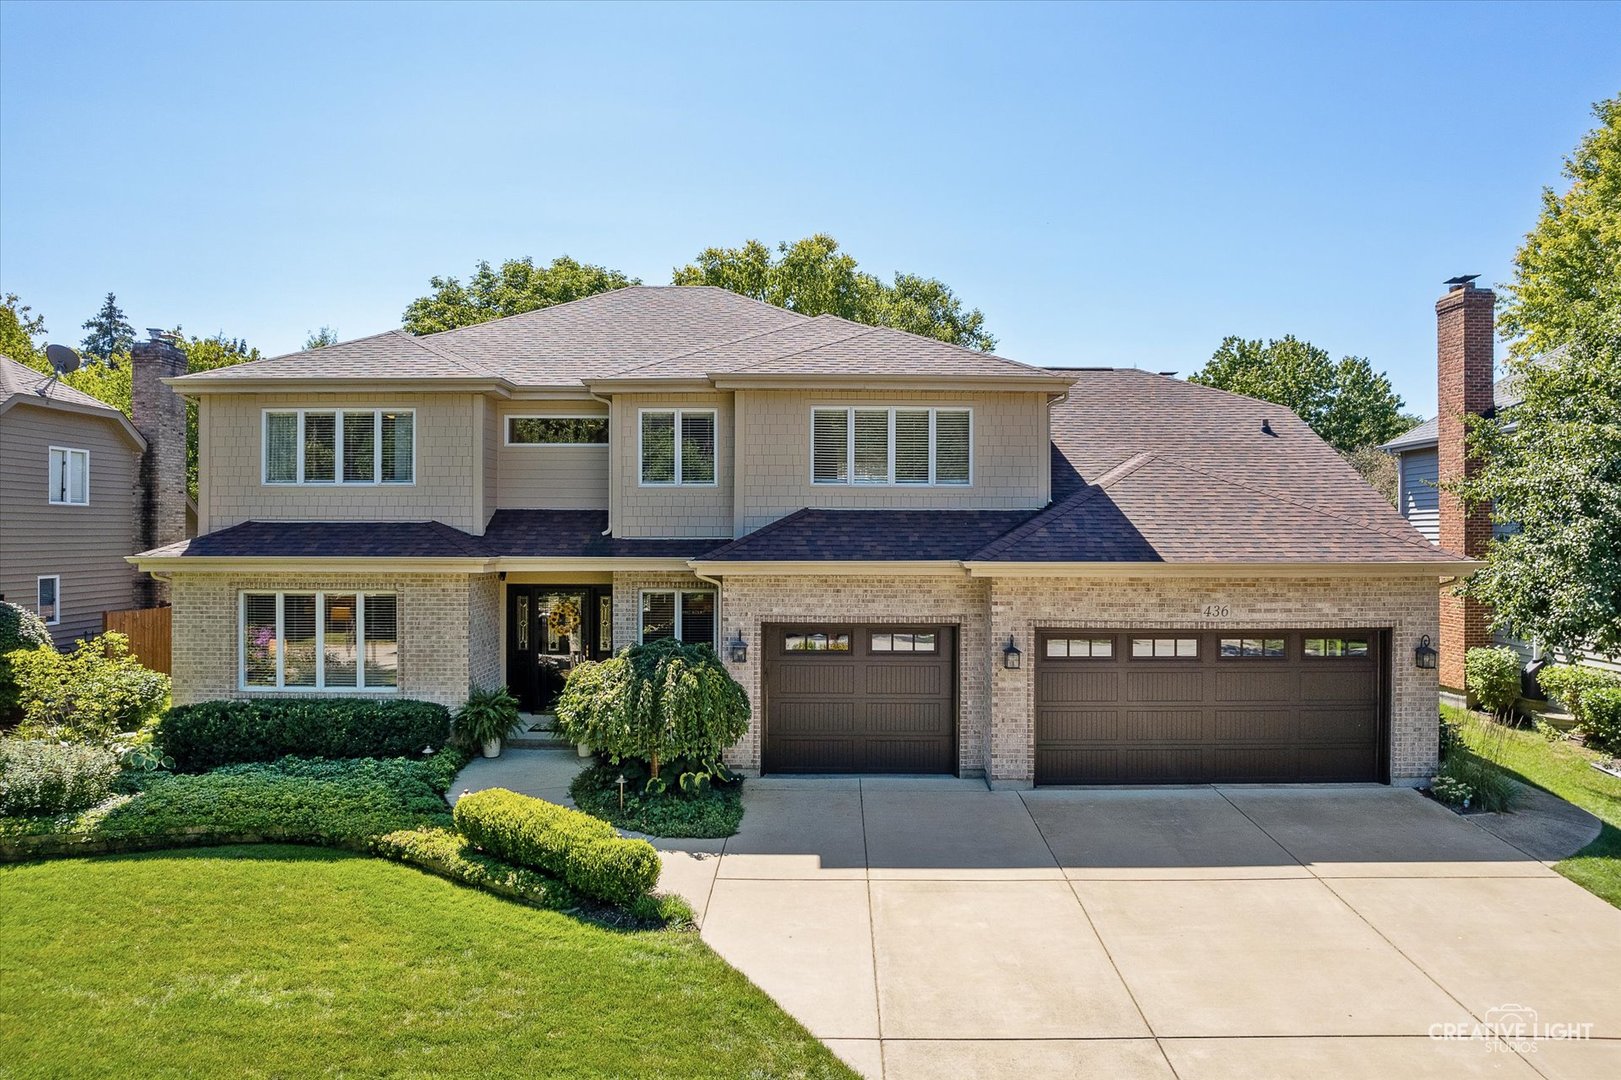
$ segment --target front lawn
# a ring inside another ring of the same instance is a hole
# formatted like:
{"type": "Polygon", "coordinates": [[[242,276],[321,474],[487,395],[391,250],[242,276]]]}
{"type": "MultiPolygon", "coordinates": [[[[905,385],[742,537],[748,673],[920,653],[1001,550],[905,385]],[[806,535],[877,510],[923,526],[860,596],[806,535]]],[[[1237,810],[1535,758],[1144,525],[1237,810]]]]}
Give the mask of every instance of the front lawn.
{"type": "Polygon", "coordinates": [[[1491,758],[1515,778],[1548,791],[1592,813],[1604,823],[1600,835],[1579,853],[1555,865],[1556,870],[1616,906],[1621,908],[1621,780],[1592,768],[1589,763],[1605,757],[1568,741],[1550,742],[1535,731],[1506,728],[1480,714],[1452,707],[1442,707],[1446,718],[1459,725],[1466,743],[1479,754],[1491,758]]]}
{"type": "Polygon", "coordinates": [[[689,933],[612,931],[551,912],[528,908],[391,863],[330,849],[260,845],[0,866],[0,1046],[14,1075],[135,1076],[693,1076],[850,1077],[850,1073],[776,1005],[689,933]]]}

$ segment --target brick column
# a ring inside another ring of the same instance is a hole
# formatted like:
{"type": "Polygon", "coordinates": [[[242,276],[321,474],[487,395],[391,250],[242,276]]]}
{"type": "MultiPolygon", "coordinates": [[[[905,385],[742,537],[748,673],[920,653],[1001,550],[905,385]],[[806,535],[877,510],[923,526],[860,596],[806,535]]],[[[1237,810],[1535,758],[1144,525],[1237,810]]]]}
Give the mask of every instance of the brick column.
{"type": "MultiPolygon", "coordinates": [[[[154,331],[150,340],[135,343],[131,350],[132,422],[148,443],[140,465],[140,482],[137,494],[137,551],[143,551],[186,539],[187,481],[186,406],[178,394],[161,380],[186,374],[186,355],[172,342],[154,331]]],[[[168,602],[169,586],[148,576],[139,582],[138,601],[145,607],[168,602]]]]}

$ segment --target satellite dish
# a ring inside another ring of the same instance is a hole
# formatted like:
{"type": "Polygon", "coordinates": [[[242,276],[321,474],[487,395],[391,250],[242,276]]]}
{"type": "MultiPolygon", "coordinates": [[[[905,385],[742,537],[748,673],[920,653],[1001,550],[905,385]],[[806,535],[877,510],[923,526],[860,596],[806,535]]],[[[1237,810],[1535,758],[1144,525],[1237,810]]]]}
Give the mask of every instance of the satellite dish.
{"type": "Polygon", "coordinates": [[[46,348],[46,357],[58,375],[71,373],[79,369],[81,365],[81,359],[78,353],[70,347],[58,344],[49,344],[46,348]]]}

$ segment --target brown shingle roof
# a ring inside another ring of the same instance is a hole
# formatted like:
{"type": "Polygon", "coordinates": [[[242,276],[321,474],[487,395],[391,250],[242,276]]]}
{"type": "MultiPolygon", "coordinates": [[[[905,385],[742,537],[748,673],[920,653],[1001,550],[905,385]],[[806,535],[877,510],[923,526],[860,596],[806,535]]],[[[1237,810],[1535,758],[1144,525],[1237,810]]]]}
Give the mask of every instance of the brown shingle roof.
{"type": "Polygon", "coordinates": [[[0,354],[0,402],[24,395],[39,400],[47,400],[122,415],[115,407],[36,370],[0,354]],[[45,395],[38,394],[43,387],[47,390],[45,395]]]}
{"type": "Polygon", "coordinates": [[[861,510],[803,509],[702,556],[705,561],[955,561],[965,559],[990,541],[1030,518],[1035,511],[941,510],[861,510]]]}
{"type": "Polygon", "coordinates": [[[182,382],[231,382],[265,379],[473,379],[490,377],[488,371],[397,329],[378,334],[294,354],[259,360],[182,377],[182,382]]]}

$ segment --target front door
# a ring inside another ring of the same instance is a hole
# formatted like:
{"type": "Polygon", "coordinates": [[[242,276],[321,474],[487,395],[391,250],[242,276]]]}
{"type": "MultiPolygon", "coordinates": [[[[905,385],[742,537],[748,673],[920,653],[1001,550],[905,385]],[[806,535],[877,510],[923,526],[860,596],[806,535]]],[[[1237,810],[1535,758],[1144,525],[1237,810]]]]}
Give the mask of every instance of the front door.
{"type": "Polygon", "coordinates": [[[525,712],[542,713],[551,711],[569,672],[578,661],[600,659],[612,654],[612,597],[610,587],[509,585],[508,591],[508,683],[525,712]]]}

